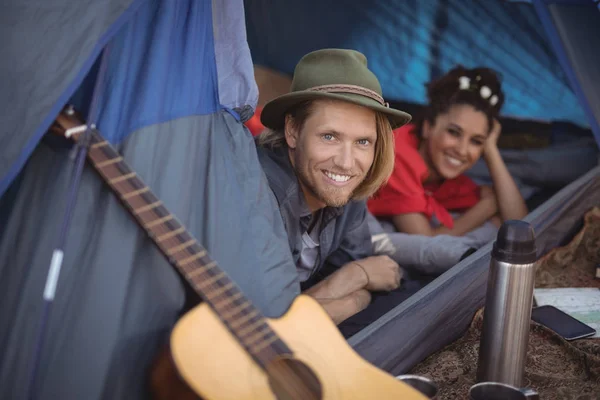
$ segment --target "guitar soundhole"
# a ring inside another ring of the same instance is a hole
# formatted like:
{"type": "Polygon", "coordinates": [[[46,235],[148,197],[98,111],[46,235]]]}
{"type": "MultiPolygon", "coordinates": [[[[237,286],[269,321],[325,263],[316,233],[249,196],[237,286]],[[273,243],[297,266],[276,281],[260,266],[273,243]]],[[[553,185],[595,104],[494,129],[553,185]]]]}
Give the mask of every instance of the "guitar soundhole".
{"type": "Polygon", "coordinates": [[[307,365],[300,361],[292,358],[281,358],[275,360],[268,365],[266,371],[269,378],[269,383],[272,391],[278,400],[322,400],[322,387],[318,378],[307,365]]]}

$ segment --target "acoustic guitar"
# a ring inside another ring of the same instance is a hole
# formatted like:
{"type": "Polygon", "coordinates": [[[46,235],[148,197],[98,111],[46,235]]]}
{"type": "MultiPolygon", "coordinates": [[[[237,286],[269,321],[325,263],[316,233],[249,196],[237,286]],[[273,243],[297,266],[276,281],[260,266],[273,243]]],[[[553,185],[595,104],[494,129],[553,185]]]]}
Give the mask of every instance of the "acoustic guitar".
{"type": "MultiPolygon", "coordinates": [[[[159,367],[155,375],[157,396],[174,399],[189,398],[245,400],[293,399],[298,400],[326,399],[330,400],[363,399],[417,400],[426,398],[414,389],[365,361],[348,345],[330,318],[314,299],[301,294],[283,317],[269,320],[248,300],[237,286],[177,219],[151,191],[124,161],[122,156],[91,126],[88,149],[88,160],[170,262],[204,301],[181,318],[173,329],[170,339],[170,354],[166,359],[173,363],[179,379],[187,385],[186,390],[175,389],[159,367]]],[[[79,141],[87,125],[71,106],[66,106],[49,131],[79,141]]]]}

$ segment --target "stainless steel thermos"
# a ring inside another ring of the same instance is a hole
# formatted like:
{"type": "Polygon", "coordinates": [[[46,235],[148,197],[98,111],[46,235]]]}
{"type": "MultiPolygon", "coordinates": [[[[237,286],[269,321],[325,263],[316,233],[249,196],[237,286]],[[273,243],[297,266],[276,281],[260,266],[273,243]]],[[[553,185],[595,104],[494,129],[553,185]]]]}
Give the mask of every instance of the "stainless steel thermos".
{"type": "Polygon", "coordinates": [[[477,382],[499,382],[521,388],[527,352],[534,287],[536,253],[535,234],[531,225],[523,221],[509,220],[501,226],[494,244],[490,264],[480,345],[477,374],[477,382]]]}

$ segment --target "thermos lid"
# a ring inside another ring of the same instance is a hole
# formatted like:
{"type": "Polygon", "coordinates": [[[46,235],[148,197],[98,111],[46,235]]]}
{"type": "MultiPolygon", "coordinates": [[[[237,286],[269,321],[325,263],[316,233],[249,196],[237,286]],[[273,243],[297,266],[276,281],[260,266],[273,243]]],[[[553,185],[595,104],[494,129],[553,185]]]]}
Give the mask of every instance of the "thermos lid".
{"type": "Polygon", "coordinates": [[[537,258],[535,239],[535,234],[532,226],[526,222],[518,220],[508,220],[503,223],[498,232],[496,242],[494,243],[492,255],[497,261],[520,264],[529,264],[535,262],[537,258]]]}

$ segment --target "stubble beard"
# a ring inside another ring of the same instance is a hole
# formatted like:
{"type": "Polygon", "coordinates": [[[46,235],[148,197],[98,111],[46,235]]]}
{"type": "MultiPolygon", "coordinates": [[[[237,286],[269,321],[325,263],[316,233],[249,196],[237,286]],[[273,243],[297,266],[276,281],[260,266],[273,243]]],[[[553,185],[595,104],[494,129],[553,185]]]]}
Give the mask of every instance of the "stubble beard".
{"type": "MultiPolygon", "coordinates": [[[[310,174],[307,167],[296,170],[297,176],[305,188],[309,190],[312,196],[313,196],[323,203],[330,207],[341,207],[345,205],[350,201],[352,194],[346,195],[344,190],[342,188],[338,188],[331,186],[322,189],[316,182],[312,182],[310,174]]],[[[315,178],[319,179],[322,174],[321,170],[315,170],[315,178]]]]}

